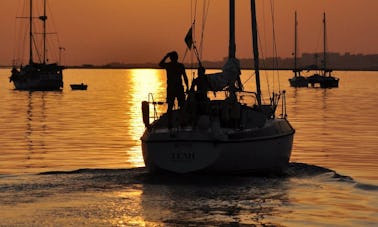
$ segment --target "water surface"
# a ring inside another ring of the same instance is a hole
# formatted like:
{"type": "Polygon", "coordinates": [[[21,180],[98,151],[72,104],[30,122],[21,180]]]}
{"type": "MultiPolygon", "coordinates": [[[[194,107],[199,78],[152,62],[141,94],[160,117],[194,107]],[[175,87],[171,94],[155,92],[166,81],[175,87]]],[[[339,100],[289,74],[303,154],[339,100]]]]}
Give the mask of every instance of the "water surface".
{"type": "MultiPolygon", "coordinates": [[[[290,168],[285,176],[203,176],[193,175],[177,176],[173,175],[151,176],[145,171],[139,140],[144,128],[141,118],[140,102],[148,98],[148,92],[154,93],[154,100],[165,101],[165,71],[151,69],[109,70],[69,69],[64,72],[65,89],[60,92],[34,92],[16,91],[8,81],[9,70],[0,69],[0,219],[4,226],[32,225],[177,226],[199,225],[226,226],[248,225],[299,226],[376,226],[378,222],[378,154],[378,125],[376,121],[378,89],[378,72],[335,72],[336,76],[340,77],[340,87],[335,89],[305,88],[290,88],[287,79],[293,75],[288,71],[279,71],[279,76],[270,72],[262,72],[262,82],[275,82],[275,86],[263,84],[263,91],[277,89],[286,90],[288,118],[296,130],[290,168]],[[71,91],[69,83],[88,83],[88,91],[71,91]]],[[[253,71],[243,70],[242,81],[254,82],[253,71]]],[[[254,88],[254,84],[246,84],[246,88],[254,88]]]]}

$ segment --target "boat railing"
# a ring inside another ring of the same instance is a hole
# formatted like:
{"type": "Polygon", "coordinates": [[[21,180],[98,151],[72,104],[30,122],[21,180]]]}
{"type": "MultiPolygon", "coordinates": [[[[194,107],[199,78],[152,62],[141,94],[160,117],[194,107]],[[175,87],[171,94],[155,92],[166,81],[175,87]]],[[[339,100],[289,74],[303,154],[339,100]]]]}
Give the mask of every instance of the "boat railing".
{"type": "Polygon", "coordinates": [[[281,108],[281,112],[280,116],[281,118],[285,118],[287,117],[286,100],[286,92],[284,89],[281,93],[280,91],[280,96],[282,96],[281,108]]]}
{"type": "Polygon", "coordinates": [[[159,101],[155,101],[152,93],[149,93],[148,96],[148,103],[152,105],[153,105],[153,114],[152,118],[151,116],[149,117],[154,119],[153,120],[159,119],[158,118],[158,114],[156,106],[159,105],[164,105],[164,102],[159,101]]]}
{"type": "Polygon", "coordinates": [[[165,102],[161,102],[155,101],[152,93],[149,93],[148,96],[148,101],[142,101],[142,107],[141,105],[143,121],[146,127],[149,128],[150,126],[150,119],[153,119],[154,121],[158,119],[158,115],[156,105],[163,105],[164,103],[165,102]],[[150,105],[153,105],[153,116],[150,115],[150,105]]]}
{"type": "MultiPolygon", "coordinates": [[[[239,101],[242,105],[244,104],[251,107],[260,109],[267,117],[267,118],[274,119],[277,111],[277,107],[280,107],[281,111],[279,115],[280,118],[287,118],[286,99],[286,91],[284,90],[277,93],[272,93],[272,95],[269,99],[269,102],[263,102],[267,104],[261,104],[261,106],[258,106],[257,98],[256,92],[248,91],[239,91],[237,96],[239,101]],[[280,101],[281,98],[281,103],[280,101]]],[[[157,106],[166,104],[165,102],[159,101],[155,101],[153,94],[149,92],[148,97],[148,101],[142,101],[142,106],[143,116],[146,127],[149,127],[150,123],[150,119],[156,120],[160,117],[158,113],[158,109],[157,106]],[[154,106],[153,107],[153,115],[150,114],[150,105],[154,106]],[[143,102],[145,103],[145,110],[143,110],[143,102]]],[[[215,101],[217,100],[212,100],[215,101]]]]}
{"type": "Polygon", "coordinates": [[[248,91],[238,91],[240,92],[236,92],[238,93],[239,101],[241,104],[245,104],[251,106],[257,105],[258,101],[257,103],[256,92],[248,91]],[[249,99],[249,98],[253,100],[249,102],[246,100],[249,99]]]}
{"type": "MultiPolygon", "coordinates": [[[[266,102],[268,100],[264,100],[266,104],[261,104],[261,110],[262,108],[264,112],[269,112],[267,115],[274,117],[276,111],[278,106],[282,107],[281,108],[281,112],[279,116],[281,118],[285,118],[287,117],[286,106],[286,92],[284,89],[283,91],[276,93],[272,93],[272,95],[269,99],[269,102],[266,102]],[[281,103],[279,103],[279,102],[281,98],[281,103]]],[[[239,91],[238,93],[239,101],[241,104],[245,104],[249,106],[256,106],[258,105],[256,92],[248,91],[239,91]],[[253,100],[251,101],[247,102],[247,98],[251,98],[253,100]]]]}

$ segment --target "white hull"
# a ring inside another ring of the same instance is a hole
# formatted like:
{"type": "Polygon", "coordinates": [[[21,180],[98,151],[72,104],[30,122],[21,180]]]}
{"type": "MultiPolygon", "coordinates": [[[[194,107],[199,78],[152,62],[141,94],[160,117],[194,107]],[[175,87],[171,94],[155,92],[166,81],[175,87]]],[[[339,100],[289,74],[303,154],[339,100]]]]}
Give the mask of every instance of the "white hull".
{"type": "Polygon", "coordinates": [[[162,130],[154,132],[150,132],[146,131],[142,138],[142,146],[143,154],[146,166],[151,172],[162,170],[179,173],[184,173],[201,171],[210,172],[244,173],[273,172],[283,172],[287,167],[289,162],[293,140],[294,130],[285,119],[272,120],[270,128],[251,130],[245,132],[241,131],[237,132],[233,137],[221,138],[215,139],[211,132],[204,136],[202,132],[185,131],[177,132],[175,136],[171,137],[167,131],[162,130]],[[273,132],[270,135],[256,136],[262,130],[273,132]],[[237,135],[244,133],[244,136],[237,135]]]}

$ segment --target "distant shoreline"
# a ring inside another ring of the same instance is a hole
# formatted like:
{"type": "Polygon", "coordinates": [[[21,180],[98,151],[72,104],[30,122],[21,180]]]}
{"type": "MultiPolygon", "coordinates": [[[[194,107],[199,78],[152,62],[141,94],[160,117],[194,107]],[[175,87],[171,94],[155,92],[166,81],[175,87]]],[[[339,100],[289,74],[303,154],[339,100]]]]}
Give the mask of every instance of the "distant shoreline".
{"type": "MultiPolygon", "coordinates": [[[[65,68],[70,69],[160,69],[162,68],[154,67],[100,67],[102,66],[95,67],[91,67],[73,66],[68,66],[65,68]]],[[[378,69],[331,69],[334,71],[378,71],[378,69]]],[[[291,71],[294,69],[290,68],[260,68],[260,70],[272,70],[287,71],[291,71]]],[[[240,69],[245,70],[254,70],[254,68],[243,67],[240,69]]],[[[206,69],[213,70],[220,70],[221,68],[222,67],[216,68],[211,67],[206,69]]],[[[186,67],[186,69],[198,69],[195,67],[186,67]]],[[[308,70],[306,70],[301,70],[305,72],[308,70]]],[[[310,71],[317,71],[315,70],[309,70],[310,71]]]]}
{"type": "MultiPolygon", "coordinates": [[[[328,59],[326,66],[327,69],[331,69],[335,71],[378,71],[378,54],[371,54],[367,55],[346,53],[342,55],[338,53],[327,53],[328,59]]],[[[102,65],[87,64],[66,66],[69,69],[140,69],[144,68],[153,69],[158,69],[158,62],[133,63],[112,62],[102,65]]],[[[260,59],[260,70],[293,70],[294,62],[294,58],[268,58],[270,57],[260,59]]],[[[320,53],[303,53],[302,56],[297,58],[297,69],[302,69],[303,72],[308,70],[313,71],[323,67],[323,63],[321,58],[322,54],[320,53]]],[[[202,65],[209,69],[221,69],[228,58],[217,61],[202,61],[202,65]]],[[[253,70],[253,59],[249,58],[240,58],[239,60],[241,69],[248,70],[253,70]]],[[[197,68],[198,63],[192,63],[184,62],[186,68],[197,68]]],[[[0,68],[9,68],[12,66],[0,66],[0,68]]]]}
{"type": "MultiPolygon", "coordinates": [[[[65,66],[66,69],[161,69],[157,67],[153,67],[143,66],[145,67],[139,66],[133,66],[115,67],[95,66],[65,66]]],[[[378,69],[365,69],[367,68],[361,69],[345,69],[339,68],[335,69],[334,67],[333,71],[378,71],[378,69]]],[[[283,68],[285,67],[279,68],[271,68],[265,67],[267,68],[260,68],[260,70],[273,70],[286,71],[290,71],[294,69],[290,68],[283,68]]],[[[13,67],[11,66],[0,66],[0,69],[10,69],[13,67]]],[[[254,68],[247,67],[243,67],[240,69],[245,70],[254,70],[254,68]]],[[[209,70],[219,70],[222,68],[220,67],[218,68],[214,67],[210,67],[209,70]]],[[[305,69],[301,71],[307,72],[305,71],[316,71],[316,69],[313,69],[309,70],[305,69]]],[[[186,69],[196,69],[196,67],[186,67],[186,69]]]]}

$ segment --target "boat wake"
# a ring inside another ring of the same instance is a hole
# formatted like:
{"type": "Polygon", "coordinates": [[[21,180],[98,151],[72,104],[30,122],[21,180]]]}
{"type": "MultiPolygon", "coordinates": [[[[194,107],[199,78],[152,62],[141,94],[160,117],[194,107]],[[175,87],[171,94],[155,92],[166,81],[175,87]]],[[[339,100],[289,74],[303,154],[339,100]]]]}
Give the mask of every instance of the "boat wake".
{"type": "Polygon", "coordinates": [[[286,172],[287,176],[292,177],[299,177],[314,176],[324,174],[329,174],[332,178],[339,179],[341,180],[339,181],[353,181],[353,178],[349,176],[344,176],[331,169],[326,168],[324,167],[313,165],[302,163],[289,163],[289,167],[287,171],[286,172]]]}
{"type": "Polygon", "coordinates": [[[302,163],[298,163],[292,162],[284,174],[280,175],[256,175],[244,174],[240,175],[230,174],[198,174],[194,173],[184,174],[165,173],[157,174],[150,174],[145,167],[126,169],[81,169],[70,171],[52,171],[39,173],[39,175],[56,175],[65,176],[74,175],[76,179],[81,179],[88,182],[95,180],[91,183],[100,185],[100,182],[107,182],[105,188],[109,187],[113,184],[118,186],[128,184],[149,184],[172,185],[220,185],[224,184],[227,185],[232,184],[234,185],[254,182],[271,181],[275,182],[280,181],[284,182],[288,180],[297,178],[304,179],[316,177],[325,181],[342,182],[353,184],[355,188],[366,190],[378,191],[378,185],[368,184],[357,182],[352,177],[342,175],[331,169],[319,166],[302,163]]]}
{"type": "Polygon", "coordinates": [[[344,182],[348,183],[353,184],[355,188],[363,190],[374,191],[378,191],[378,185],[363,183],[355,181],[352,177],[348,176],[342,175],[331,169],[319,166],[302,163],[289,163],[289,167],[286,173],[287,173],[287,177],[294,178],[302,178],[319,176],[323,176],[325,181],[331,181],[344,182]]]}
{"type": "MultiPolygon", "coordinates": [[[[53,171],[24,175],[11,175],[0,179],[0,209],[9,212],[0,214],[0,219],[7,221],[2,225],[9,226],[22,226],[30,224],[31,219],[37,226],[46,223],[54,223],[60,226],[69,225],[76,221],[81,225],[105,225],[114,226],[120,223],[136,223],[135,220],[143,220],[149,225],[164,226],[168,225],[199,226],[207,225],[216,226],[233,226],[239,223],[261,226],[281,226],[269,217],[291,214],[298,206],[315,201],[313,211],[319,211],[324,204],[317,206],[318,200],[331,197],[338,204],[345,204],[344,198],[349,200],[354,197],[352,203],[360,204],[361,195],[371,195],[366,201],[374,201],[374,195],[378,190],[378,185],[364,184],[357,182],[350,177],[341,175],[333,170],[318,166],[301,163],[291,163],[286,175],[274,176],[195,174],[175,174],[171,173],[157,174],[150,174],[146,168],[118,169],[80,169],[72,171],[53,171]],[[336,193],[338,198],[332,197],[336,193]]],[[[372,209],[368,202],[366,209],[372,209]]]]}
{"type": "Polygon", "coordinates": [[[5,193],[24,193],[29,194],[37,193],[41,196],[57,192],[65,193],[69,192],[92,191],[112,191],[132,187],[139,185],[146,187],[155,185],[159,187],[179,187],[186,186],[190,188],[199,186],[211,189],[218,188],[247,188],[251,187],[262,188],[291,187],[294,182],[310,181],[315,184],[332,183],[345,183],[357,189],[371,191],[378,191],[378,185],[362,183],[355,181],[351,176],[344,176],[331,169],[319,166],[302,163],[290,163],[289,167],[284,175],[277,176],[277,175],[260,176],[243,174],[243,175],[198,174],[194,173],[186,174],[176,174],[172,173],[156,174],[150,174],[145,167],[126,169],[79,169],[71,171],[50,171],[32,175],[3,175],[0,179],[0,194],[5,193]]]}

